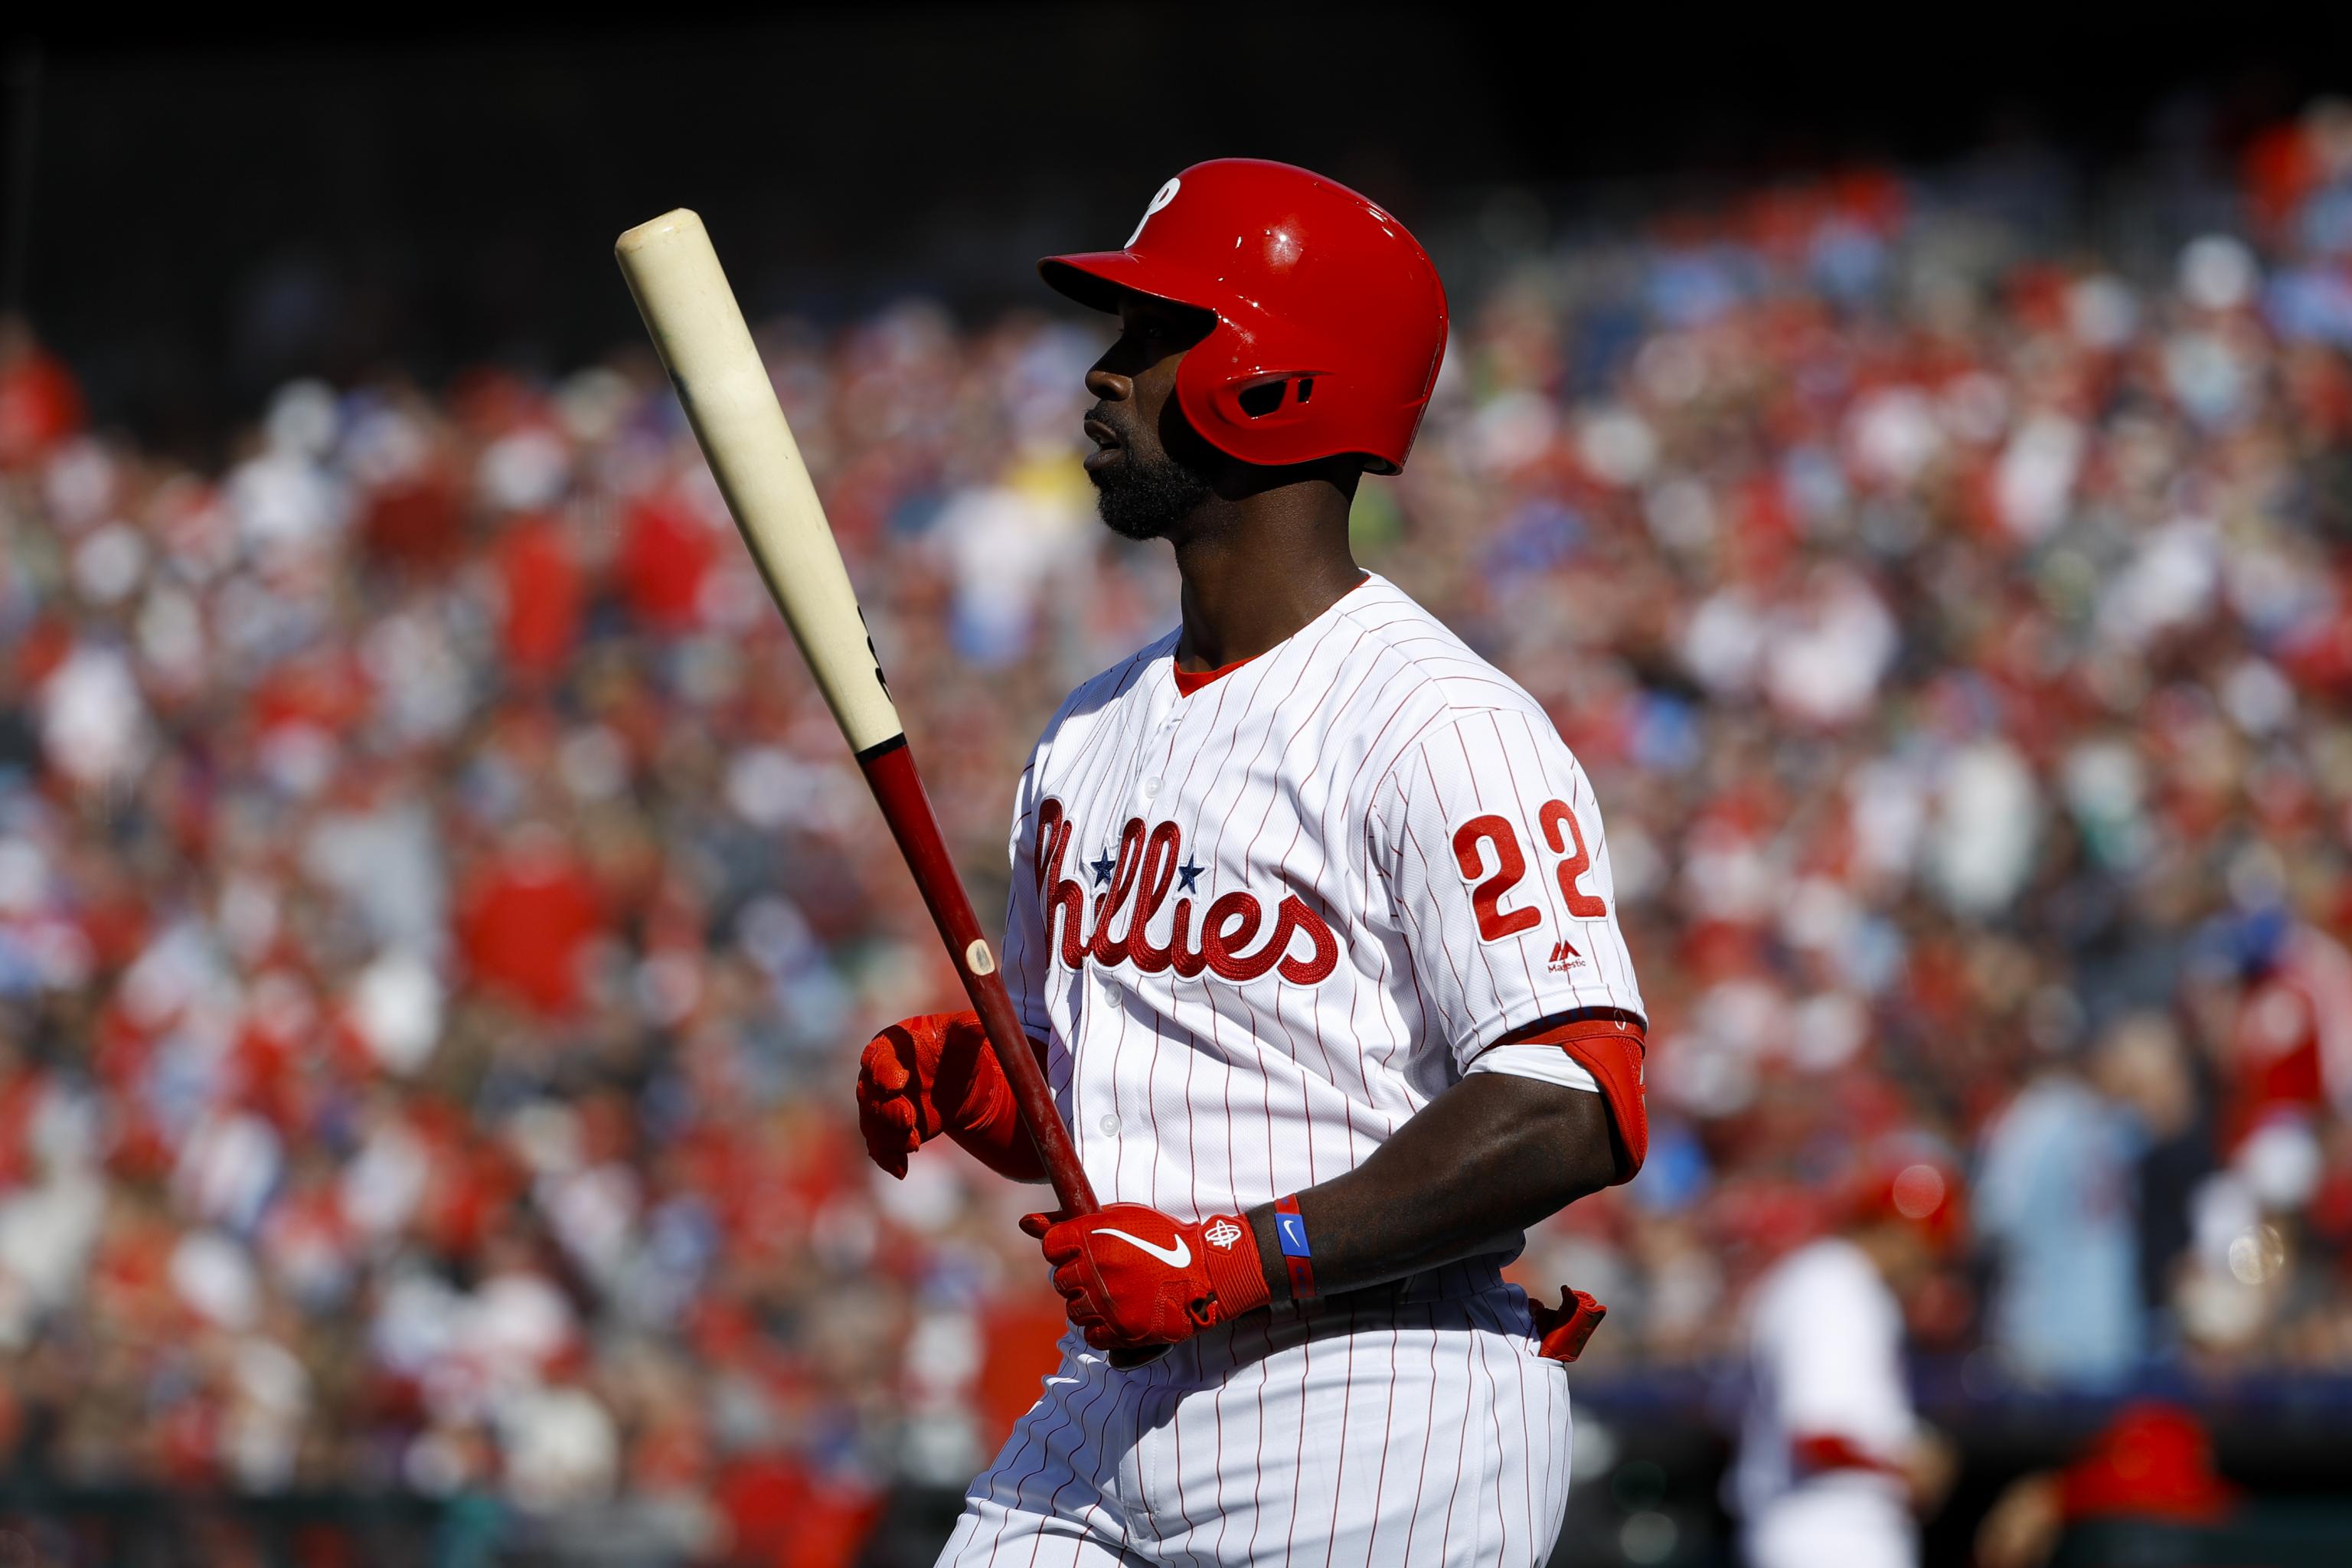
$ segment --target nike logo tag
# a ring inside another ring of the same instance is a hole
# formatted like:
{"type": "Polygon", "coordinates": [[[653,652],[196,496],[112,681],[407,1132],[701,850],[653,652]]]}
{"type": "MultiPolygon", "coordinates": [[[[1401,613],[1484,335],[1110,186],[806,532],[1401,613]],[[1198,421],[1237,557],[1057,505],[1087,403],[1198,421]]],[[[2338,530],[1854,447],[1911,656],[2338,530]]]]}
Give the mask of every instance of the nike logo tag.
{"type": "Polygon", "coordinates": [[[1171,1268],[1182,1268],[1189,1265],[1192,1256],[1188,1246],[1181,1237],[1176,1237],[1171,1247],[1162,1247],[1114,1227],[1099,1227],[1094,1234],[1119,1238],[1171,1268]]]}

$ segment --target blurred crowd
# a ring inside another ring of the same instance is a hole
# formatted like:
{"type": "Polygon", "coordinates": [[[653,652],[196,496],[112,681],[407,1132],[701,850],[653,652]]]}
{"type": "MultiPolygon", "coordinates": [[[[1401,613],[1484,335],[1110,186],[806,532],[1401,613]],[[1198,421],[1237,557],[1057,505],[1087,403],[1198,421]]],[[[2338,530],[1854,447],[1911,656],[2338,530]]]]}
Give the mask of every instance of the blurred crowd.
{"type": "MultiPolygon", "coordinates": [[[[960,1487],[1032,1396],[1060,1322],[1014,1215],[1034,1202],[941,1144],[898,1184],[865,1163],[848,1088],[868,1034],[957,993],[888,836],[747,561],[665,384],[642,352],[552,381],[485,368],[444,387],[287,385],[220,472],[193,472],[85,420],[72,374],[16,326],[0,342],[0,1447],[17,1473],[75,1483],[408,1489],[475,1500],[627,1558],[846,1563],[897,1485],[960,1487]]],[[[1919,1342],[1966,1358],[1970,1388],[2122,1388],[2149,1367],[2352,1369],[2352,110],[2323,105],[2252,146],[2219,225],[2137,271],[1885,172],[1778,186],[1532,254],[1455,306],[1456,334],[1412,464],[1359,498],[1359,555],[1436,611],[1543,701],[1595,781],[1652,1026],[1649,1167],[1530,1238],[1529,1285],[1578,1284],[1612,1306],[1580,1377],[1719,1356],[1745,1283],[1837,1215],[1857,1168],[1898,1147],[1953,1171],[1967,1206],[1938,1287],[1915,1304],[1919,1342]]],[[[1010,790],[1034,735],[1066,689],[1172,622],[1173,569],[1095,523],[1077,423],[1100,323],[1039,314],[964,324],[919,301],[835,330],[777,322],[761,337],[976,902],[1001,908],[1010,790]]]]}

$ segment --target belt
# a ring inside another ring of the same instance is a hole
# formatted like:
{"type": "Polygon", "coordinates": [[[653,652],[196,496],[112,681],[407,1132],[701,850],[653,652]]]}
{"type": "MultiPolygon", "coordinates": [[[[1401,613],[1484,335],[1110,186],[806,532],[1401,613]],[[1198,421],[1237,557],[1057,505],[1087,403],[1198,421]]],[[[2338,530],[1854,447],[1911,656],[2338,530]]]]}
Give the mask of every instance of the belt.
{"type": "MultiPolygon", "coordinates": [[[[1501,1267],[1513,1255],[1499,1253],[1460,1260],[1377,1285],[1299,1301],[1279,1301],[1181,1342],[1164,1358],[1146,1363],[1157,1379],[1181,1384],[1215,1382],[1233,1369],[1284,1350],[1389,1326],[1410,1328],[1420,1326],[1421,1312],[1443,1303],[1471,1300],[1502,1289],[1501,1267]]],[[[1508,1321],[1507,1314],[1496,1315],[1496,1327],[1508,1321]]]]}
{"type": "Polygon", "coordinates": [[[1284,1302],[1276,1305],[1302,1314],[1320,1315],[1465,1299],[1496,1289],[1502,1284],[1501,1268],[1512,1255],[1499,1253],[1457,1260],[1386,1282],[1299,1301],[1284,1302]]]}

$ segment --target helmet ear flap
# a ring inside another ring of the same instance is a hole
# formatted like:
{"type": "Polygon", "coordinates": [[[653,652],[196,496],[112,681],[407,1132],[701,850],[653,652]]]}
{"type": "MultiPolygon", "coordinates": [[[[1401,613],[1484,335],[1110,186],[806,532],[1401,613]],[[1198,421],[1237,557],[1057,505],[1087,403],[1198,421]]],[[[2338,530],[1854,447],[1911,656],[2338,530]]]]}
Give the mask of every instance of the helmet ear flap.
{"type": "Polygon", "coordinates": [[[1219,387],[1216,395],[1221,409],[1233,423],[1245,427],[1287,422],[1308,413],[1319,372],[1292,371],[1228,382],[1219,387]]]}
{"type": "Polygon", "coordinates": [[[1345,401],[1332,374],[1318,367],[1200,376],[1192,387],[1179,386],[1187,412],[1213,444],[1246,462],[1276,467],[1297,459],[1286,451],[1297,442],[1293,428],[1328,415],[1332,405],[1345,401]]]}
{"type": "MultiPolygon", "coordinates": [[[[1268,345],[1222,319],[1216,331],[1186,354],[1177,373],[1177,400],[1195,430],[1213,447],[1242,462],[1266,467],[1285,467],[1337,455],[1326,444],[1327,430],[1360,421],[1362,393],[1360,379],[1343,369],[1330,369],[1328,359],[1312,344],[1287,345],[1302,355],[1286,369],[1265,369],[1268,345]]],[[[1402,465],[1372,452],[1358,451],[1365,472],[1393,475],[1402,465]]]]}

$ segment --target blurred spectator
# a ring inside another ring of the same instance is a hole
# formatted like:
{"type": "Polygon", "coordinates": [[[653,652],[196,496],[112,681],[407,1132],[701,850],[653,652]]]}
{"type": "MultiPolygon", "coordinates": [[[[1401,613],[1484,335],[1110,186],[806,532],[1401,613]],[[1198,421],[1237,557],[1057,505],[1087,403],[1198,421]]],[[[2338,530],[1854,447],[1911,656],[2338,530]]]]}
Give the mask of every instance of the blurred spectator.
{"type": "Polygon", "coordinates": [[[2069,1525],[2088,1521],[2126,1520],[2168,1525],[2209,1525],[2229,1517],[2237,1507],[2238,1491],[2215,1472],[2210,1438],[2194,1414],[2176,1406],[2147,1401],[2128,1405],[2097,1434],[2079,1458],[2056,1473],[2040,1472],[2021,1478],[2005,1489],[1979,1529],[1976,1559],[1980,1568],[2042,1568],[2069,1525]]]}
{"type": "Polygon", "coordinates": [[[1997,1277],[1988,1310],[1987,1337],[2015,1373],[2034,1384],[2094,1387],[2111,1384],[2127,1374],[2139,1359],[2145,1310],[2140,1294],[2134,1139],[2120,1108],[2100,1094],[2069,1059],[2046,1062],[1990,1126],[1974,1191],[1976,1218],[1991,1251],[1997,1277]]]}
{"type": "Polygon", "coordinates": [[[68,369],[40,347],[27,324],[17,318],[0,318],[0,471],[21,471],[30,468],[83,426],[84,414],[79,387],[68,369]]]}
{"type": "Polygon", "coordinates": [[[2095,1059],[2094,1079],[2104,1095],[2131,1114],[2137,1155],[2133,1180],[2142,1310],[2152,1322],[2164,1321],[2179,1262],[2191,1243],[2189,1217],[2196,1192],[2215,1164],[2211,1118],[2177,1028],[2163,1014],[2137,1013],[2117,1020],[2098,1047],[2095,1059]]]}

